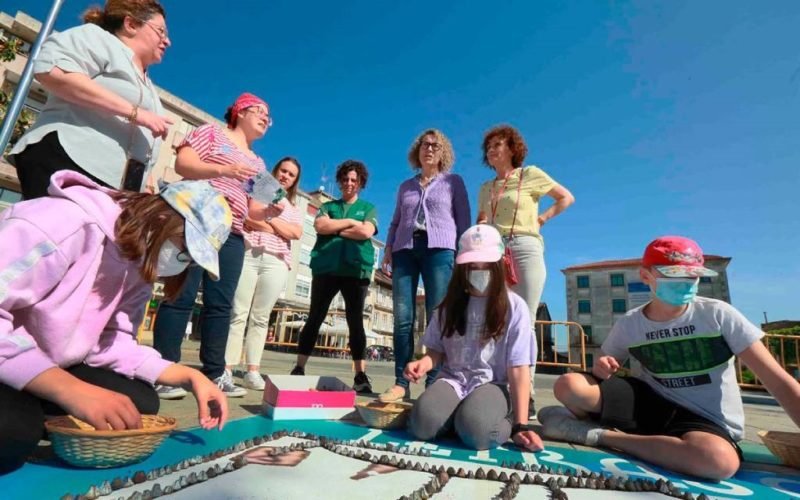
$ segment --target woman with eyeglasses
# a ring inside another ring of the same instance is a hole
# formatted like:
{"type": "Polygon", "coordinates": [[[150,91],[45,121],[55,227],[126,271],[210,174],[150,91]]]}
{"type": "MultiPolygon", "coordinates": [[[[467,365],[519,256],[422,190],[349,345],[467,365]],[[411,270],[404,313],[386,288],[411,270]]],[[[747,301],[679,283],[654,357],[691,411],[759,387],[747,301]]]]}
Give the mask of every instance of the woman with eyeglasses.
{"type": "Polygon", "coordinates": [[[72,415],[103,431],[142,428],[141,415],[158,414],[159,400],[152,385],[156,383],[182,385],[193,392],[197,400],[199,423],[205,429],[222,428],[227,417],[227,400],[218,388],[197,370],[163,359],[154,349],[137,343],[136,334],[156,279],[163,280],[166,297],[178,294],[187,276],[187,266],[192,263],[216,279],[219,273],[218,250],[230,231],[232,213],[224,198],[206,182],[182,181],[167,185],[157,195],[105,189],[79,173],[63,170],[54,175],[50,196],[15,204],[0,215],[0,241],[11,242],[0,254],[0,437],[0,475],[20,466],[36,447],[44,432],[45,415],[72,415]]]}
{"type": "Polygon", "coordinates": [[[51,176],[57,170],[67,169],[80,172],[103,186],[140,191],[147,171],[154,165],[161,142],[166,137],[173,120],[166,115],[155,87],[148,75],[148,67],[162,61],[165,50],[171,45],[166,26],[164,9],[157,0],[108,0],[104,8],[92,7],[83,16],[85,24],[49,36],[34,63],[34,75],[49,92],[47,103],[32,127],[17,143],[8,156],[16,168],[24,200],[46,196],[51,176]]]}
{"type": "MultiPolygon", "coordinates": [[[[574,202],[573,194],[537,166],[522,166],[528,151],[525,141],[517,129],[507,125],[500,125],[489,130],[485,135],[482,146],[484,163],[495,171],[497,177],[484,183],[479,190],[478,223],[488,223],[494,225],[500,232],[511,255],[512,266],[516,279],[510,288],[522,297],[528,305],[532,324],[534,324],[546,277],[543,240],[541,230],[545,223],[562,212],[574,202]],[[539,214],[539,201],[544,196],[552,198],[555,202],[543,212],[539,214]]],[[[533,387],[534,364],[531,369],[531,391],[533,387]]]]}
{"type": "MultiPolygon", "coordinates": [[[[407,159],[417,174],[402,183],[398,190],[395,210],[388,232],[382,267],[383,271],[392,277],[393,291],[395,372],[395,383],[378,397],[383,403],[396,401],[409,397],[409,384],[402,371],[414,355],[414,339],[413,328],[416,310],[416,292],[421,276],[425,291],[426,320],[443,298],[452,273],[458,238],[470,226],[470,206],[464,183],[460,176],[450,172],[455,160],[453,149],[447,137],[438,129],[427,129],[413,141],[407,159]]],[[[432,369],[426,380],[427,386],[435,379],[437,371],[432,369]]]]}
{"type": "MultiPolygon", "coordinates": [[[[225,113],[226,128],[214,123],[206,124],[189,133],[179,147],[175,167],[177,173],[187,179],[205,179],[224,196],[232,210],[233,220],[230,236],[219,251],[219,281],[215,281],[201,268],[190,268],[182,293],[171,301],[165,301],[160,304],[154,326],[154,346],[166,360],[177,362],[181,359],[181,346],[186,325],[191,319],[198,290],[202,281],[203,289],[200,331],[201,340],[200,351],[201,371],[218,385],[228,397],[242,397],[248,391],[234,385],[231,372],[225,369],[225,353],[235,292],[242,270],[245,252],[243,226],[246,218],[263,221],[279,215],[282,208],[274,205],[265,206],[251,199],[244,189],[243,181],[267,169],[264,162],[252,149],[253,142],[263,137],[272,122],[267,103],[253,94],[243,93],[225,113]]],[[[160,385],[156,388],[161,399],[179,399],[187,394],[180,386],[160,385]]]]}

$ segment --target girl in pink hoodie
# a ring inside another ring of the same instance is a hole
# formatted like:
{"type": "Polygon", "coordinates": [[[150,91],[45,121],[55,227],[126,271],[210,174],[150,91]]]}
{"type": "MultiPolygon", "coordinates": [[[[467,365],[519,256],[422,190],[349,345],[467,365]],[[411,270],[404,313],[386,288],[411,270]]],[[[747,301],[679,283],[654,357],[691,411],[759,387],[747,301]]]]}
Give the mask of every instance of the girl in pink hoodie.
{"type": "Polygon", "coordinates": [[[76,172],[62,171],[53,175],[48,197],[18,203],[0,214],[0,439],[0,472],[18,467],[43,436],[45,415],[69,413],[100,429],[124,429],[141,427],[141,414],[157,414],[160,402],[152,386],[156,383],[183,386],[193,391],[198,403],[200,425],[206,429],[223,426],[227,418],[227,402],[222,392],[199,371],[163,360],[156,350],[137,343],[135,336],[157,276],[164,278],[166,297],[174,297],[181,289],[189,263],[198,265],[218,277],[217,252],[230,232],[231,212],[223,197],[205,182],[185,181],[169,184],[158,194],[120,192],[103,188],[76,172]]]}

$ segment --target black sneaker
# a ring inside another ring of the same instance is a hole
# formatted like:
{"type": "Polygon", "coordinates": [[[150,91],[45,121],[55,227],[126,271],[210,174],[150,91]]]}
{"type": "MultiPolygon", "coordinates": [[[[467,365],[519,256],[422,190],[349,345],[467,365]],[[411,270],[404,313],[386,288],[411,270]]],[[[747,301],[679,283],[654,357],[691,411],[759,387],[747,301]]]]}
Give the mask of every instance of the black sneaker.
{"type": "Polygon", "coordinates": [[[358,393],[365,394],[372,394],[373,392],[371,385],[370,379],[365,372],[357,372],[354,378],[353,390],[358,393]]]}
{"type": "Polygon", "coordinates": [[[290,375],[295,375],[304,376],[305,374],[304,368],[300,367],[301,366],[296,365],[290,373],[290,375]]]}

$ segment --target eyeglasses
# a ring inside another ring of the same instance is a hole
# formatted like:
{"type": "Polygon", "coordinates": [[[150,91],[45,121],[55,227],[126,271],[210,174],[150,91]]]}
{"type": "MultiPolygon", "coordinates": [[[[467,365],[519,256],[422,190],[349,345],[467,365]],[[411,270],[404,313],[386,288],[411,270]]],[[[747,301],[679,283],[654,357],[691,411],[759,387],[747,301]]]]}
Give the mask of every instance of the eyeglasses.
{"type": "Polygon", "coordinates": [[[159,37],[162,41],[168,39],[168,32],[167,27],[154,24],[152,22],[142,19],[131,16],[134,19],[147,25],[156,32],[159,37]]]}
{"type": "Polygon", "coordinates": [[[263,108],[257,107],[250,107],[245,110],[245,112],[253,112],[257,117],[265,119],[268,126],[272,126],[273,122],[271,117],[268,112],[264,111],[263,108]]]}
{"type": "Polygon", "coordinates": [[[420,149],[424,150],[429,149],[435,152],[437,152],[441,150],[442,149],[442,145],[434,142],[429,142],[425,141],[427,142],[422,142],[420,146],[420,149]]]}

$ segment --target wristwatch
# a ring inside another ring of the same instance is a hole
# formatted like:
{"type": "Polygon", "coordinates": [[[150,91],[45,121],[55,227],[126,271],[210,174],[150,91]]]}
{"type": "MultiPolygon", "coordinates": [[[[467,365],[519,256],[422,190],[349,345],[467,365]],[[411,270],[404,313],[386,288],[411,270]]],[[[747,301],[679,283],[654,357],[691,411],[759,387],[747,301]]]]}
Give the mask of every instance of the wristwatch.
{"type": "Polygon", "coordinates": [[[511,432],[511,436],[512,438],[517,434],[524,431],[533,431],[534,429],[532,425],[526,424],[517,423],[512,426],[511,432]]]}

